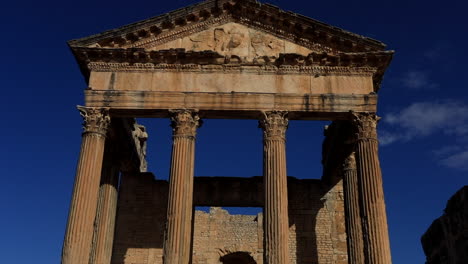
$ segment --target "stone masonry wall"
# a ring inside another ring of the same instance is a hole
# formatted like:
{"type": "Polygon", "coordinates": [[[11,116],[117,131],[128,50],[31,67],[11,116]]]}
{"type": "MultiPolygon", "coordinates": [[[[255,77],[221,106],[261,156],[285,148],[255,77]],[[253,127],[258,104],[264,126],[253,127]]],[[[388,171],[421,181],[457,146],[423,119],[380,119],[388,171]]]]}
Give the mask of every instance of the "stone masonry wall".
{"type": "MultiPolygon", "coordinates": [[[[289,248],[290,264],[347,264],[347,253],[344,214],[343,189],[341,181],[330,187],[319,180],[300,180],[288,177],[289,221],[289,248]]],[[[124,175],[121,183],[112,264],[162,264],[162,251],[167,202],[168,185],[167,181],[155,180],[151,172],[138,175],[124,175]]],[[[219,264],[221,257],[237,252],[247,252],[258,263],[263,263],[263,222],[262,215],[231,215],[221,208],[212,208],[210,213],[195,211],[192,263],[197,264],[219,264]]],[[[262,177],[249,178],[197,177],[195,181],[195,189],[194,206],[206,206],[209,200],[213,206],[235,206],[262,207],[263,201],[262,177]],[[250,197],[237,203],[239,197],[250,197]]]]}
{"type": "Polygon", "coordinates": [[[194,237],[193,248],[193,264],[209,264],[220,263],[220,258],[225,255],[237,252],[248,252],[251,257],[258,263],[262,263],[263,259],[262,218],[262,214],[254,215],[231,215],[224,209],[217,207],[211,207],[209,213],[199,211],[195,211],[194,237]]]}

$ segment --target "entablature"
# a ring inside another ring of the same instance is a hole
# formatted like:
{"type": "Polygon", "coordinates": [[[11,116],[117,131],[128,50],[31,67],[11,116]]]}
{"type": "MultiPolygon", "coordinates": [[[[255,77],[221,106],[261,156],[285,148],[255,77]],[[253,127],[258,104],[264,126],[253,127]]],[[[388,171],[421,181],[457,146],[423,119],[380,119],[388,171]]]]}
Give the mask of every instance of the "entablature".
{"type": "Polygon", "coordinates": [[[287,111],[289,120],[350,120],[350,111],[375,113],[377,109],[377,94],[361,95],[345,95],[323,94],[319,95],[301,94],[230,93],[182,92],[155,92],[133,91],[108,91],[86,90],[85,95],[86,105],[90,107],[108,107],[112,116],[123,117],[151,117],[166,118],[170,116],[170,111],[176,109],[188,109],[198,111],[202,118],[237,119],[259,119],[264,111],[287,111]]]}

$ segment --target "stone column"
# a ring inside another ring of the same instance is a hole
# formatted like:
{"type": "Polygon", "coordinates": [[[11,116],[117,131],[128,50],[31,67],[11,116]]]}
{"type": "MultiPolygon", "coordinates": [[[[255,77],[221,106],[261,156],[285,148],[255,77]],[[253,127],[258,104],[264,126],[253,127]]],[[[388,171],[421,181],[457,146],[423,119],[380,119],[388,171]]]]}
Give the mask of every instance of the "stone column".
{"type": "Polygon", "coordinates": [[[169,190],[166,233],[164,245],[164,264],[188,264],[190,259],[191,247],[192,225],[193,193],[194,160],[196,129],[200,124],[199,118],[197,114],[187,110],[172,111],[173,142],[170,177],[169,182],[169,190]]]}
{"type": "Polygon", "coordinates": [[[370,113],[353,113],[353,121],[356,131],[356,144],[355,148],[359,189],[361,217],[363,237],[365,262],[367,264],[390,264],[391,260],[387,221],[382,182],[381,170],[378,155],[378,144],[376,126],[379,118],[374,114],[370,113]]]}
{"type": "Polygon", "coordinates": [[[265,194],[264,217],[264,254],[265,264],[282,264],[289,263],[288,250],[289,250],[288,241],[288,233],[289,229],[288,216],[287,172],[286,167],[285,136],[286,130],[288,125],[287,112],[281,112],[276,111],[264,113],[264,118],[259,122],[259,126],[263,129],[264,155],[264,189],[265,194]]]}
{"type": "Polygon", "coordinates": [[[103,160],[104,147],[107,129],[110,122],[110,118],[108,113],[108,109],[97,108],[77,107],[84,119],[84,131],[82,138],[81,150],[77,168],[74,187],[62,253],[62,264],[84,263],[89,262],[93,233],[93,228],[96,212],[101,172],[103,160]]]}
{"type": "Polygon", "coordinates": [[[115,146],[111,146],[111,142],[106,142],[99,194],[98,204],[97,209],[94,229],[93,242],[89,264],[110,264],[111,260],[115,226],[118,192],[119,168],[118,160],[116,157],[115,146]]]}
{"type": "Polygon", "coordinates": [[[344,195],[346,219],[347,240],[349,264],[364,264],[364,254],[363,237],[361,223],[359,200],[359,189],[355,157],[355,153],[353,152],[346,158],[343,170],[344,174],[343,181],[344,179],[344,195]]]}

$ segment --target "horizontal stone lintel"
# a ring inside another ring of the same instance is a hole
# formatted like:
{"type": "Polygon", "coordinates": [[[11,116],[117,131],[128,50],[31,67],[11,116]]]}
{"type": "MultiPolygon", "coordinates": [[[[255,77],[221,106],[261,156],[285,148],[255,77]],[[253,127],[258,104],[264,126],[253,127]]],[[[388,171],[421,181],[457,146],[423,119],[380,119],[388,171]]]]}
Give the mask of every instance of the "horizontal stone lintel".
{"type": "Polygon", "coordinates": [[[198,110],[202,118],[239,119],[258,119],[263,111],[289,111],[289,119],[314,120],[330,120],[349,119],[349,112],[377,112],[377,94],[351,94],[347,95],[325,94],[281,94],[259,93],[217,93],[195,92],[172,92],[105,90],[85,90],[85,104],[89,107],[109,107],[113,117],[169,117],[169,110],[180,109],[191,109],[198,110]]]}

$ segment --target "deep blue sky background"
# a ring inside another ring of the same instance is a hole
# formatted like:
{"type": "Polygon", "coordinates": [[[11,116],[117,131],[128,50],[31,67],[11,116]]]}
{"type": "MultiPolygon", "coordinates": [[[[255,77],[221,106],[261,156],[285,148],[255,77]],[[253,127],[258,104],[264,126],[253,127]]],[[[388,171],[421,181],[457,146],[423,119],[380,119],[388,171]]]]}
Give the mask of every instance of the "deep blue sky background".
{"type": "MultiPolygon", "coordinates": [[[[196,2],[185,0],[161,1],[88,1],[8,1],[3,3],[0,12],[0,64],[2,128],[0,134],[2,141],[0,155],[0,250],[3,263],[59,263],[76,163],[80,148],[81,118],[74,106],[83,103],[82,92],[86,85],[66,44],[67,40],[86,36],[153,16],[196,2]]],[[[384,180],[392,251],[394,263],[405,264],[424,263],[424,257],[420,244],[420,237],[434,219],[441,215],[448,198],[468,181],[468,80],[466,71],[468,23],[466,17],[467,4],[462,1],[329,1],[269,0],[272,4],[384,42],[397,51],[380,90],[379,114],[383,119],[380,124],[381,145],[380,154],[384,180]]],[[[196,155],[196,176],[253,176],[262,174],[262,156],[261,134],[255,121],[237,121],[207,120],[199,132],[196,155]]],[[[320,156],[324,122],[307,122],[291,121],[288,133],[288,174],[301,178],[319,178],[321,174],[320,156]]],[[[158,178],[167,178],[170,155],[170,129],[168,120],[142,120],[150,132],[149,165],[158,178]]]]}

